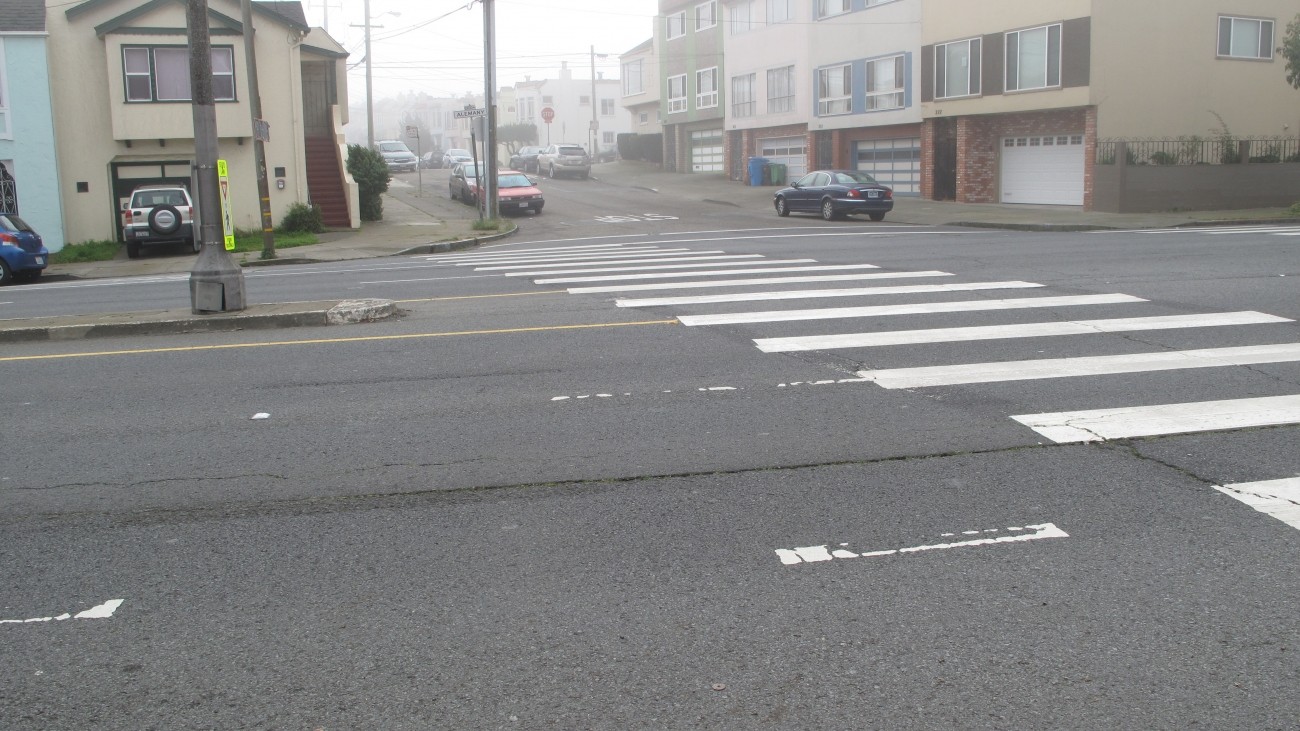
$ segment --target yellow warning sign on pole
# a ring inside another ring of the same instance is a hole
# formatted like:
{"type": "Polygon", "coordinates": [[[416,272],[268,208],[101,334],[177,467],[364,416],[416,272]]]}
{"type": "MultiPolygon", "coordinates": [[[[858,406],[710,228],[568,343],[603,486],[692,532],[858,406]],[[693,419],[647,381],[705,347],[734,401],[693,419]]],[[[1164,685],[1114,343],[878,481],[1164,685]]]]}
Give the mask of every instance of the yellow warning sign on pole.
{"type": "Polygon", "coordinates": [[[226,160],[218,159],[217,164],[224,249],[228,251],[235,251],[235,239],[233,221],[229,195],[228,165],[226,160]]]}

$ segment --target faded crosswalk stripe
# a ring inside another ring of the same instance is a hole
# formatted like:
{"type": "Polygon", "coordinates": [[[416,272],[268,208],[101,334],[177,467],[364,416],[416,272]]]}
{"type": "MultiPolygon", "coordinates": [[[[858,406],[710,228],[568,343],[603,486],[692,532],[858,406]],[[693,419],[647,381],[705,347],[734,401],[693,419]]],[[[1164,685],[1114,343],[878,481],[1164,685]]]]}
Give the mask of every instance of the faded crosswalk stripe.
{"type": "Polygon", "coordinates": [[[1215,489],[1238,500],[1260,512],[1270,515],[1295,528],[1300,529],[1300,476],[1283,479],[1223,485],[1214,485],[1215,489]]]}
{"type": "Polygon", "coordinates": [[[707,315],[679,316],[678,320],[684,325],[693,326],[792,321],[956,312],[1075,306],[1145,302],[1142,298],[1121,294],[1088,295],[990,300],[970,300],[954,302],[891,305],[805,310],[793,310],[707,315]]]}
{"type": "Polygon", "coordinates": [[[1134,406],[1095,410],[1017,415],[1012,418],[1056,443],[1078,443],[1137,437],[1225,430],[1281,425],[1300,424],[1300,395],[1281,396],[1147,406],[1134,406]]]}
{"type": "Polygon", "coordinates": [[[675,305],[689,305],[734,302],[865,296],[901,294],[914,294],[944,292],[1043,287],[1041,284],[1019,281],[1002,281],[928,285],[915,285],[836,289],[822,289],[737,293],[710,295],[628,299],[615,300],[618,307],[641,307],[675,305]]]}

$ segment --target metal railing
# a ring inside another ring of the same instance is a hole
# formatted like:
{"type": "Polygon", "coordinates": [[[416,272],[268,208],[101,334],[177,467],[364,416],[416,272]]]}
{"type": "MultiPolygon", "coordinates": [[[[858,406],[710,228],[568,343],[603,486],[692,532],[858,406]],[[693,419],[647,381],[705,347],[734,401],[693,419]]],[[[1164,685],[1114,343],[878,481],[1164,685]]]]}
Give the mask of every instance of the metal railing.
{"type": "Polygon", "coordinates": [[[1160,139],[1111,139],[1098,141],[1096,151],[1096,164],[1108,165],[1117,163],[1119,154],[1124,154],[1124,161],[1130,165],[1190,165],[1256,163],[1300,163],[1300,137],[1264,137],[1242,138],[1223,136],[1205,138],[1193,136],[1160,139]]]}

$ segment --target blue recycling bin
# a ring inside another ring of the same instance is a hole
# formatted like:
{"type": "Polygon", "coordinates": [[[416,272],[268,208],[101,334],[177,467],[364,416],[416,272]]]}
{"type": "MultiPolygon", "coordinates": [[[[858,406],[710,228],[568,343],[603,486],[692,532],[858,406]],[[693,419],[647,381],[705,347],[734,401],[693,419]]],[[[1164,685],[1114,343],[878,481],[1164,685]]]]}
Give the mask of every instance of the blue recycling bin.
{"type": "Polygon", "coordinates": [[[765,167],[768,163],[768,159],[761,157],[750,157],[748,161],[748,171],[749,185],[757,187],[764,185],[764,171],[765,167]]]}

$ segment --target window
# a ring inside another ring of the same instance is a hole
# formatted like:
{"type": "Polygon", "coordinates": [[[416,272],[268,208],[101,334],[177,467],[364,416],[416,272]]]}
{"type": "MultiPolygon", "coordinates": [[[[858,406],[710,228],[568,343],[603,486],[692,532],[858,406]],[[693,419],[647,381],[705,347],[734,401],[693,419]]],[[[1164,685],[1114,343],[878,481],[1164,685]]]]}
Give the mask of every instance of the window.
{"type": "Polygon", "coordinates": [[[818,70],[818,100],[817,115],[823,115],[844,114],[852,111],[852,72],[850,64],[838,66],[818,70]]]}
{"type": "Polygon", "coordinates": [[[981,91],[980,83],[981,75],[981,38],[935,45],[935,98],[948,98],[979,95],[981,91]]]}
{"type": "Polygon", "coordinates": [[[838,15],[850,12],[851,8],[851,4],[850,0],[816,0],[816,17],[821,18],[838,15]]]}
{"type": "Polygon", "coordinates": [[[671,40],[685,35],[685,10],[665,17],[666,31],[666,39],[671,40]]]}
{"type": "Polygon", "coordinates": [[[613,99],[602,98],[600,101],[600,114],[603,116],[613,116],[615,113],[615,103],[613,99]]]}
{"type": "Polygon", "coordinates": [[[696,20],[695,29],[697,32],[705,29],[711,28],[717,25],[717,0],[710,0],[710,1],[696,6],[696,20]]]}
{"type": "Polygon", "coordinates": [[[591,105],[591,97],[588,95],[580,95],[579,100],[580,106],[587,106],[591,105]]]}
{"type": "Polygon", "coordinates": [[[754,28],[753,20],[755,0],[746,0],[730,8],[729,17],[730,35],[738,35],[748,32],[754,28]]]}
{"type": "Polygon", "coordinates": [[[649,116],[647,112],[639,112],[638,118],[639,124],[644,125],[648,123],[649,116]]]}
{"type": "Polygon", "coordinates": [[[1061,24],[1006,33],[1006,91],[1012,91],[1056,87],[1060,84],[1061,24]]]}
{"type": "Polygon", "coordinates": [[[795,91],[794,82],[794,66],[789,66],[767,71],[767,113],[789,112],[793,110],[794,95],[795,91]]]}
{"type": "MultiPolygon", "coordinates": [[[[188,50],[184,47],[123,47],[123,69],[127,102],[150,102],[191,101],[188,50]]],[[[235,101],[233,49],[229,47],[212,47],[211,52],[213,98],[217,101],[235,101]]]]}
{"type": "Polygon", "coordinates": [[[794,0],[767,0],[767,20],[768,24],[772,24],[792,20],[794,16],[794,0]]]}
{"type": "Polygon", "coordinates": [[[751,117],[755,115],[756,111],[755,88],[755,74],[751,74],[736,76],[732,78],[731,98],[733,103],[732,116],[737,117],[751,117]]]}
{"type": "Polygon", "coordinates": [[[1274,44],[1273,39],[1274,21],[1268,20],[1219,16],[1218,48],[1217,56],[1227,58],[1269,59],[1273,57],[1274,44]]]}
{"type": "Polygon", "coordinates": [[[614,144],[616,141],[616,133],[614,132],[607,131],[602,133],[602,144],[614,144]]]}
{"type": "Polygon", "coordinates": [[[644,80],[642,74],[643,60],[640,59],[622,64],[623,90],[623,94],[626,96],[644,93],[644,80]]]}
{"type": "Polygon", "coordinates": [[[682,75],[672,76],[667,79],[668,91],[668,114],[686,111],[687,106],[686,97],[686,77],[683,73],[682,75]]]}
{"type": "Polygon", "coordinates": [[[548,106],[553,104],[553,97],[548,95],[542,95],[542,104],[548,106]]]}
{"type": "Polygon", "coordinates": [[[903,108],[905,103],[905,60],[903,55],[870,61],[866,65],[866,110],[871,111],[903,108]]]}
{"type": "Polygon", "coordinates": [[[0,138],[12,139],[12,133],[9,118],[9,108],[8,104],[6,71],[4,62],[5,56],[4,39],[0,37],[0,138]]]}
{"type": "Polygon", "coordinates": [[[714,67],[696,72],[697,100],[697,108],[701,109],[718,106],[718,67],[714,67]]]}

